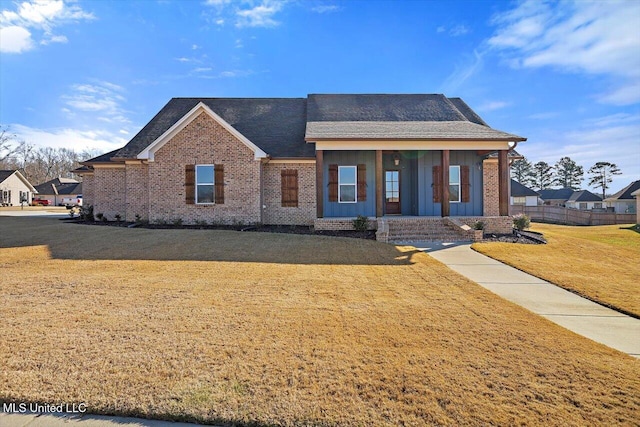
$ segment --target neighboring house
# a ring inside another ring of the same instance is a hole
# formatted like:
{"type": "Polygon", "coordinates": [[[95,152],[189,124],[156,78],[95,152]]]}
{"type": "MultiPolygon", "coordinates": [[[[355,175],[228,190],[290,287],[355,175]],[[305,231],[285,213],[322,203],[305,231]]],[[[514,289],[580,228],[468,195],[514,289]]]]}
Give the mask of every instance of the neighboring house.
{"type": "Polygon", "coordinates": [[[579,191],[574,191],[570,198],[569,198],[565,204],[566,208],[570,208],[584,210],[603,209],[604,205],[601,197],[592,193],[587,190],[581,190],[579,191]]]}
{"type": "Polygon", "coordinates": [[[553,206],[560,206],[564,207],[566,203],[573,194],[574,190],[570,188],[562,188],[560,189],[547,189],[539,190],[540,199],[541,199],[544,205],[553,206]]]}
{"type": "Polygon", "coordinates": [[[511,182],[511,205],[528,206],[537,206],[539,201],[539,194],[533,190],[516,181],[512,179],[511,182]]]}
{"type": "Polygon", "coordinates": [[[38,192],[39,198],[48,200],[50,205],[55,206],[62,205],[65,198],[76,198],[82,194],[82,183],[74,179],[59,177],[38,185],[35,187],[38,192]]]}
{"type": "Polygon", "coordinates": [[[636,201],[636,223],[639,224],[640,224],[640,189],[637,190],[630,194],[635,197],[636,201]]]}
{"type": "Polygon", "coordinates": [[[448,98],[443,95],[309,95],[305,98],[174,98],[124,147],[83,162],[84,170],[73,171],[84,175],[84,202],[111,219],[117,214],[131,222],[137,215],[152,222],[181,220],[185,223],[249,223],[314,225],[318,229],[352,228],[352,218],[362,215],[372,218],[379,227],[400,219],[458,217],[458,223],[472,224],[480,218],[497,231],[510,232],[508,152],[526,138],[492,129],[459,98],[448,98]]]}
{"type": "Polygon", "coordinates": [[[640,180],[631,183],[620,191],[609,197],[605,198],[605,201],[608,208],[613,210],[617,213],[636,213],[636,202],[632,194],[633,193],[640,188],[640,180]]]}
{"type": "Polygon", "coordinates": [[[28,205],[37,191],[19,171],[15,170],[0,170],[0,206],[18,206],[24,203],[28,205]]]}

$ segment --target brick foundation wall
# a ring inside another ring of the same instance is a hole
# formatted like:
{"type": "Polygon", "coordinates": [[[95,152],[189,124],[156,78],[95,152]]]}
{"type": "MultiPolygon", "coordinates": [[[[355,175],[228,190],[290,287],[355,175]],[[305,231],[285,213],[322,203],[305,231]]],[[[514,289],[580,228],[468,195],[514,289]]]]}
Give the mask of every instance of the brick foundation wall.
{"type": "Polygon", "coordinates": [[[124,219],[126,211],[125,195],[126,189],[125,168],[96,168],[94,172],[95,187],[94,190],[94,214],[102,213],[108,220],[114,220],[117,213],[124,219]]]}
{"type": "Polygon", "coordinates": [[[483,214],[485,217],[492,216],[499,216],[499,190],[498,167],[498,163],[490,161],[483,161],[483,214]]]}
{"type": "Polygon", "coordinates": [[[148,183],[149,183],[148,168],[148,164],[126,164],[126,214],[125,219],[132,222],[136,220],[136,215],[139,215],[142,220],[148,220],[149,214],[149,209],[148,204],[149,200],[148,183]]]}
{"type": "Polygon", "coordinates": [[[203,113],[194,120],[155,153],[155,161],[149,163],[149,219],[152,223],[161,221],[172,222],[180,219],[184,224],[191,224],[201,221],[209,223],[228,224],[238,223],[249,224],[261,222],[260,207],[260,160],[255,160],[253,151],[241,142],[209,116],[203,113]],[[185,203],[185,166],[195,164],[224,164],[224,184],[225,204],[199,205],[185,203]]]}
{"type": "Polygon", "coordinates": [[[315,163],[267,163],[263,165],[263,202],[264,206],[263,215],[263,223],[273,225],[313,225],[316,217],[316,204],[315,193],[316,189],[315,180],[315,163]],[[285,169],[294,169],[298,171],[298,207],[282,207],[281,180],[281,171],[285,169]]]}
{"type": "MultiPolygon", "coordinates": [[[[353,218],[316,218],[314,222],[314,226],[315,230],[354,230],[353,223],[353,218]]],[[[369,217],[369,230],[377,230],[377,219],[375,218],[369,217]]]]}
{"type": "Polygon", "coordinates": [[[83,206],[87,207],[89,206],[93,206],[95,202],[95,193],[94,195],[95,187],[95,180],[93,174],[84,174],[82,177],[83,206]]]}
{"type": "Polygon", "coordinates": [[[453,217],[472,228],[477,221],[482,221],[484,224],[484,233],[506,234],[511,233],[513,228],[513,218],[510,216],[489,216],[487,217],[453,217]]]}

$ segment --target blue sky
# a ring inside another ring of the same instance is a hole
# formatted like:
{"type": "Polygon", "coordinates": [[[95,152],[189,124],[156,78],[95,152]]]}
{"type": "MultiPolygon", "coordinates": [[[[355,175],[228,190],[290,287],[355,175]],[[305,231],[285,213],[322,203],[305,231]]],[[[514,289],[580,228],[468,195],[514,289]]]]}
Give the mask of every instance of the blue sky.
{"type": "Polygon", "coordinates": [[[624,174],[616,178],[609,191],[615,191],[640,178],[640,1],[556,2],[297,0],[0,1],[0,123],[33,145],[107,151],[123,146],[173,97],[303,97],[310,93],[443,93],[450,97],[461,97],[494,128],[528,137],[517,149],[533,162],[542,160],[552,164],[567,155],[587,169],[597,161],[616,162],[624,174]]]}

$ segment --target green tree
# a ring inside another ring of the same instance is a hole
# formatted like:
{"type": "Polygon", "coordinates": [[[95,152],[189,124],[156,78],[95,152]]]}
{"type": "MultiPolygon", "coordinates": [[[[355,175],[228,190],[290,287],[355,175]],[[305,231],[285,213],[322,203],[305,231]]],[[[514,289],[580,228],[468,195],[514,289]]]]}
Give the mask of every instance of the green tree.
{"type": "Polygon", "coordinates": [[[564,188],[570,188],[574,190],[579,190],[581,183],[583,180],[584,171],[582,166],[577,165],[576,162],[567,157],[562,157],[553,167],[555,176],[554,177],[554,184],[564,188]]]}
{"type": "Polygon", "coordinates": [[[588,172],[590,176],[589,185],[595,188],[602,188],[602,197],[604,200],[609,185],[612,181],[614,175],[621,175],[621,171],[615,163],[603,162],[598,162],[590,168],[588,172]]]}
{"type": "Polygon", "coordinates": [[[553,168],[546,162],[541,161],[536,163],[533,167],[533,181],[534,185],[538,190],[542,190],[550,187],[553,183],[553,168]]]}
{"type": "Polygon", "coordinates": [[[522,184],[529,187],[533,186],[535,184],[533,166],[526,158],[522,158],[513,162],[511,166],[511,175],[513,179],[522,184]]]}

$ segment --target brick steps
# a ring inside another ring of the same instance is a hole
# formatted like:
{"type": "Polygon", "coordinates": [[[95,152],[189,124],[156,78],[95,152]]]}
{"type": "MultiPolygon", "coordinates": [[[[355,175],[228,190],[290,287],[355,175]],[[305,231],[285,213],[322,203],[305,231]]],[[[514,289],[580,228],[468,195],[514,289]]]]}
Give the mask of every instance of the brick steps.
{"type": "Polygon", "coordinates": [[[454,223],[445,218],[400,218],[396,219],[386,218],[385,221],[388,228],[388,234],[387,241],[392,242],[433,241],[469,241],[473,239],[472,235],[454,223]]]}

